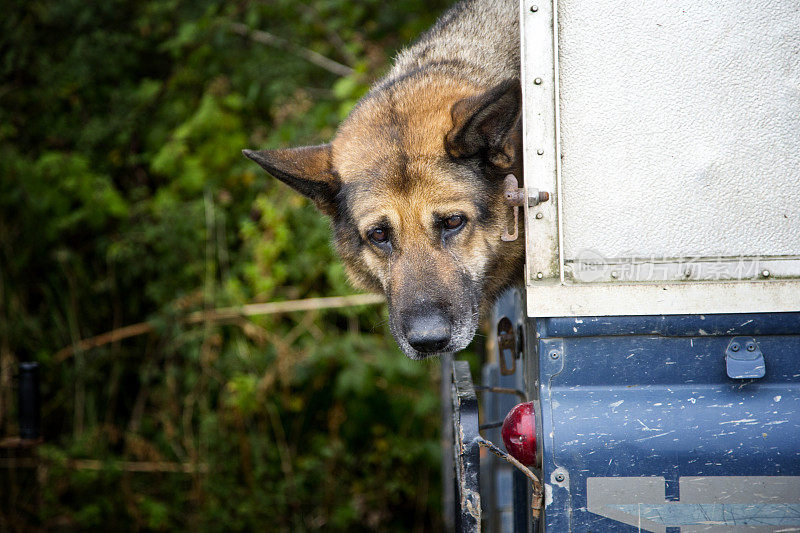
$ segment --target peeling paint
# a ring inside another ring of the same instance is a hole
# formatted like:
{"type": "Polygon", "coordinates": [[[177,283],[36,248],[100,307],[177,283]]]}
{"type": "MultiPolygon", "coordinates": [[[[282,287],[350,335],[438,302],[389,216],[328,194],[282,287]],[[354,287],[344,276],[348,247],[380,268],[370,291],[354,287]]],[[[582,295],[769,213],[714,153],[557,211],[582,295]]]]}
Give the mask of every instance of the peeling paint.
{"type": "Polygon", "coordinates": [[[545,508],[549,506],[553,503],[552,486],[549,484],[545,483],[544,485],[545,499],[545,508]]]}
{"type": "MultiPolygon", "coordinates": [[[[800,476],[800,408],[798,360],[800,337],[788,329],[779,330],[756,315],[722,318],[708,314],[703,324],[694,315],[678,322],[669,317],[648,317],[641,319],[647,323],[639,327],[629,319],[604,318],[596,323],[587,318],[574,336],[572,318],[546,320],[561,320],[556,338],[543,341],[549,347],[557,342],[571,355],[555,364],[547,358],[542,359],[540,398],[545,416],[543,434],[551,434],[543,451],[544,473],[549,478],[556,463],[573,476],[568,487],[556,486],[550,477],[547,517],[549,531],[587,531],[614,531],[612,523],[587,510],[586,481],[591,475],[665,477],[660,486],[660,498],[648,508],[641,506],[641,531],[665,531],[646,527],[645,520],[663,510],[681,509],[676,505],[695,505],[678,485],[689,474],[701,480],[727,475],[800,476]],[[731,336],[752,334],[763,350],[767,373],[762,380],[733,380],[726,375],[724,352],[732,339],[724,333],[732,328],[731,336]],[[599,322],[608,323],[613,332],[601,332],[599,322]],[[737,330],[745,322],[746,331],[737,330]]],[[[709,496],[734,506],[749,501],[729,497],[738,487],[718,484],[721,490],[709,496]]],[[[725,519],[749,516],[744,508],[725,507],[725,519]]],[[[719,502],[702,500],[703,507],[692,507],[692,512],[719,510],[705,505],[719,502]]],[[[787,326],[798,329],[800,314],[787,326]]],[[[635,499],[621,504],[646,503],[635,499]]]]}

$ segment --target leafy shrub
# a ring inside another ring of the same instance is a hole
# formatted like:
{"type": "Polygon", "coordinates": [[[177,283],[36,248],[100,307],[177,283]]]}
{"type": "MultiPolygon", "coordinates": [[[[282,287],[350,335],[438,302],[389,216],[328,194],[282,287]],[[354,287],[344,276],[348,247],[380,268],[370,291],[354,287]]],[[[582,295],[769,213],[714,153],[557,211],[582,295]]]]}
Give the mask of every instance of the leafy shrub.
{"type": "Polygon", "coordinates": [[[243,147],[276,147],[325,140],[398,46],[429,25],[444,3],[319,0],[303,3],[281,0],[259,3],[167,0],[91,2],[43,0],[10,4],[0,22],[0,437],[16,434],[10,378],[17,361],[38,360],[42,366],[44,444],[38,450],[43,465],[37,498],[20,497],[1,506],[0,529],[220,530],[400,530],[437,528],[439,514],[437,364],[412,363],[402,356],[387,333],[382,310],[372,307],[255,317],[226,321],[186,322],[190,313],[249,303],[348,293],[350,289],[330,247],[328,225],[309,203],[265,175],[239,153],[243,147]],[[80,340],[133,324],[143,324],[144,334],[69,352],[80,340]],[[295,53],[301,46],[350,67],[347,77],[326,71],[295,53]],[[234,30],[236,23],[271,33],[289,48],[267,46],[234,30]]]}

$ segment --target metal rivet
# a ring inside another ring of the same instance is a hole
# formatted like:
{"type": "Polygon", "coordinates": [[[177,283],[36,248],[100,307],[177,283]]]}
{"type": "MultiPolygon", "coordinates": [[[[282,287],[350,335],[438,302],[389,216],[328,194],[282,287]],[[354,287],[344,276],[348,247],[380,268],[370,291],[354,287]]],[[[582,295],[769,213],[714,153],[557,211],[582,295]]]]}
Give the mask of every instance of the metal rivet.
{"type": "Polygon", "coordinates": [[[542,155],[544,154],[544,150],[542,149],[538,149],[537,151],[537,155],[542,155]]]}
{"type": "Polygon", "coordinates": [[[537,219],[541,219],[543,218],[543,214],[540,212],[536,214],[535,218],[537,219]]]}
{"type": "Polygon", "coordinates": [[[543,279],[543,274],[542,272],[538,272],[536,275],[536,278],[539,279],[543,279]]]}
{"type": "Polygon", "coordinates": [[[755,351],[756,347],[753,343],[748,343],[747,348],[746,346],[747,351],[755,351]]]}
{"type": "Polygon", "coordinates": [[[769,277],[770,277],[771,274],[769,270],[763,270],[762,272],[762,276],[766,278],[769,277]]]}
{"type": "Polygon", "coordinates": [[[533,5],[530,7],[530,11],[535,13],[536,12],[538,11],[538,7],[537,5],[533,5]]]}
{"type": "Polygon", "coordinates": [[[740,349],[740,348],[739,344],[735,343],[731,345],[730,349],[734,352],[738,352],[740,349]]]}
{"type": "Polygon", "coordinates": [[[565,478],[564,474],[560,473],[555,475],[555,480],[560,483],[561,481],[562,483],[565,479],[565,478]]]}
{"type": "Polygon", "coordinates": [[[552,359],[558,359],[560,354],[556,351],[554,350],[550,352],[549,355],[551,358],[552,359]]]}
{"type": "Polygon", "coordinates": [[[537,85],[541,85],[542,83],[542,79],[540,78],[535,78],[534,80],[534,84],[537,85]]]}
{"type": "Polygon", "coordinates": [[[612,278],[617,279],[619,276],[618,272],[614,271],[612,271],[610,275],[611,275],[612,278]]]}

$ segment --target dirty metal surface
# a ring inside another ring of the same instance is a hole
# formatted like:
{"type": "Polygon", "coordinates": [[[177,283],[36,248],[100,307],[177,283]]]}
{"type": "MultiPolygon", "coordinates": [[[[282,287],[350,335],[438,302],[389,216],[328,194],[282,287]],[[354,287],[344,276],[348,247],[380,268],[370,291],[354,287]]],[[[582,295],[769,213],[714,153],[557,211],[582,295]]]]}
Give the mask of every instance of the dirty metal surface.
{"type": "Polygon", "coordinates": [[[752,336],[757,335],[796,335],[800,330],[800,313],[753,313],[749,314],[673,315],[641,316],[617,316],[554,318],[536,322],[542,330],[542,337],[585,337],[631,335],[647,335],[691,337],[714,335],[719,336],[736,334],[752,336]]]}
{"type": "MultiPolygon", "coordinates": [[[[497,350],[493,351],[497,360],[486,363],[482,370],[482,387],[477,388],[485,422],[502,421],[515,405],[527,401],[525,394],[525,360],[521,357],[524,344],[524,306],[519,288],[513,288],[503,293],[495,304],[492,323],[498,325],[495,335],[490,336],[489,343],[497,345],[497,350]]],[[[524,474],[505,461],[488,452],[481,460],[481,490],[484,529],[498,533],[525,533],[529,532],[530,514],[530,489],[528,481],[524,474]]],[[[503,448],[500,425],[480,431],[483,436],[503,448]]]]}
{"type": "Polygon", "coordinates": [[[528,335],[539,335],[536,344],[540,380],[536,392],[540,403],[546,531],[603,532],[650,531],[668,533],[704,531],[725,532],[800,530],[800,328],[795,314],[735,315],[704,317],[604,317],[603,328],[590,318],[530,320],[528,335]],[[726,371],[726,352],[733,338],[745,335],[754,339],[765,361],[765,376],[757,379],[732,379],[726,371]]]}
{"type": "Polygon", "coordinates": [[[794,259],[794,276],[798,275],[800,204],[800,63],[797,53],[800,36],[800,13],[796,0],[768,0],[756,3],[733,3],[716,0],[635,2],[558,0],[558,35],[560,126],[563,159],[561,169],[564,260],[573,259],[589,248],[609,259],[632,257],[703,257],[782,256],[794,259]]]}
{"type": "Polygon", "coordinates": [[[480,450],[478,429],[479,425],[477,397],[473,386],[468,361],[453,361],[453,379],[452,388],[455,468],[457,491],[456,497],[458,511],[455,531],[466,533],[480,531],[481,515],[481,501],[479,487],[480,450]]]}

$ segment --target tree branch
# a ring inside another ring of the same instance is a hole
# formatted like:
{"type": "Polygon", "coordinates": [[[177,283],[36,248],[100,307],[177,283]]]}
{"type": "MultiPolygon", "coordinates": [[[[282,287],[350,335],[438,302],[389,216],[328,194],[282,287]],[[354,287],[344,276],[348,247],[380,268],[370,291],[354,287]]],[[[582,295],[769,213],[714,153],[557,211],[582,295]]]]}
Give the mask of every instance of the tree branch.
{"type": "Polygon", "coordinates": [[[353,68],[333,60],[314,51],[295,44],[283,38],[261,30],[254,30],[241,23],[230,23],[229,28],[235,33],[250,39],[256,42],[285,50],[294,54],[332,73],[342,77],[352,75],[355,71],[353,68]]]}
{"type": "MultiPolygon", "coordinates": [[[[201,473],[209,473],[209,465],[201,463],[197,464],[191,463],[167,462],[113,461],[106,462],[97,460],[77,459],[69,459],[62,465],[68,468],[78,470],[91,470],[95,471],[106,470],[116,470],[128,472],[161,473],[184,473],[188,474],[201,473]]],[[[49,461],[33,457],[25,458],[0,458],[0,469],[26,468],[36,468],[40,463],[49,461]]]]}
{"type": "MultiPolygon", "coordinates": [[[[241,317],[326,309],[330,309],[383,303],[385,299],[384,295],[372,294],[358,294],[356,295],[317,298],[253,304],[237,307],[220,308],[207,311],[194,312],[183,319],[182,323],[191,324],[213,322],[238,321],[241,317]]],[[[80,340],[72,345],[63,348],[55,354],[54,361],[60,362],[70,357],[77,351],[84,351],[128,338],[152,332],[153,328],[149,322],[142,322],[120,328],[89,338],[80,340]]]]}

